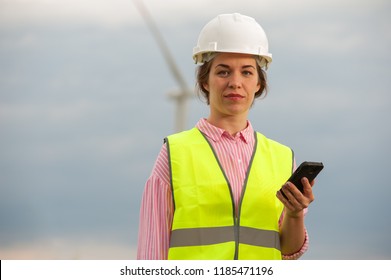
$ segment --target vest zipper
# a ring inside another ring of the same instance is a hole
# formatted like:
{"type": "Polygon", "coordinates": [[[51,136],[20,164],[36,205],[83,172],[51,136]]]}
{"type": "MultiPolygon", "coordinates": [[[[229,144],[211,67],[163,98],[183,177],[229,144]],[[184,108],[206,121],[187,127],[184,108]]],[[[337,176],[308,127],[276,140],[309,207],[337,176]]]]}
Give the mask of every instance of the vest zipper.
{"type": "MultiPolygon", "coordinates": [[[[239,249],[239,242],[240,238],[239,236],[241,209],[242,204],[246,189],[249,176],[252,166],[252,165],[255,155],[257,149],[258,139],[255,131],[254,133],[254,137],[255,141],[253,150],[251,158],[246,172],[246,176],[243,184],[242,191],[240,198],[238,202],[238,208],[237,215],[235,211],[235,255],[234,259],[236,260],[238,259],[239,249]]],[[[232,190],[231,193],[232,195],[232,190]]],[[[233,195],[232,198],[233,200],[233,195]]]]}
{"type": "Polygon", "coordinates": [[[235,215],[234,220],[234,227],[235,243],[235,247],[234,260],[238,260],[239,242],[239,217],[235,215]]]}

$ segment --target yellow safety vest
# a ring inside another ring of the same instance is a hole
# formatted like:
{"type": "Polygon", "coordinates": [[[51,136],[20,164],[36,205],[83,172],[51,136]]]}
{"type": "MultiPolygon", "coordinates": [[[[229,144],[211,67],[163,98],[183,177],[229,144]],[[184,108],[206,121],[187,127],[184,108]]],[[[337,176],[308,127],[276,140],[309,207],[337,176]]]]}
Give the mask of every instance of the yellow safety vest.
{"type": "Polygon", "coordinates": [[[175,208],[171,233],[168,259],[214,259],[218,260],[231,259],[281,259],[279,231],[278,221],[283,209],[283,205],[276,197],[276,193],[289,177],[292,172],[293,164],[293,153],[291,149],[268,138],[259,133],[254,133],[255,141],[254,149],[245,180],[239,206],[238,215],[236,215],[231,187],[212,147],[206,137],[196,128],[187,131],[169,136],[166,140],[169,158],[173,199],[175,208]]]}

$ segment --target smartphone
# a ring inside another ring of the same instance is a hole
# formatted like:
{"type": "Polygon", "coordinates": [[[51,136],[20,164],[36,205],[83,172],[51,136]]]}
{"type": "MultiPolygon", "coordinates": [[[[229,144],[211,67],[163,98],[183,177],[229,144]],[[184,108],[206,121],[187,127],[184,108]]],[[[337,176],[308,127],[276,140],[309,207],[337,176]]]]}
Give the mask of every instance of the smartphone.
{"type": "Polygon", "coordinates": [[[303,186],[301,182],[301,178],[306,177],[309,181],[310,182],[315,179],[315,178],[320,172],[323,168],[324,166],[322,162],[312,162],[306,161],[300,164],[300,165],[291,176],[287,181],[289,181],[292,183],[303,193],[303,186]]]}

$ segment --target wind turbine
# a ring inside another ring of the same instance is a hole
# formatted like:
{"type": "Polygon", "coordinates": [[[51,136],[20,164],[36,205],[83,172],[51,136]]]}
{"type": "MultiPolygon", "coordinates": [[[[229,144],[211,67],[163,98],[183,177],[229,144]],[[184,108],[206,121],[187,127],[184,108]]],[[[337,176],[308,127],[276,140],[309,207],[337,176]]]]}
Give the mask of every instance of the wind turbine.
{"type": "Polygon", "coordinates": [[[177,132],[183,131],[186,127],[187,101],[189,98],[194,96],[192,91],[189,89],[185,80],[177,66],[165,41],[149,12],[141,0],[133,0],[140,13],[146,22],[160,48],[172,74],[179,85],[179,90],[170,92],[168,96],[176,102],[175,130],[177,132]]]}

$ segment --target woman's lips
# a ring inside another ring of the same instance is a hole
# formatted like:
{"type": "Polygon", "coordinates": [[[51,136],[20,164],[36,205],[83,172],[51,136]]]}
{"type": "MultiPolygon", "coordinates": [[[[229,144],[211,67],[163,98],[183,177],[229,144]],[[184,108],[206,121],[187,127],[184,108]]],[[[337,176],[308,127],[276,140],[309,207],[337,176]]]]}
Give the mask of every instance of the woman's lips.
{"type": "Polygon", "coordinates": [[[231,94],[226,94],[225,97],[231,100],[239,100],[245,97],[239,94],[233,93],[229,93],[231,94]]]}

